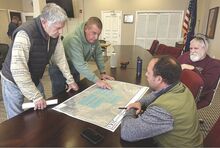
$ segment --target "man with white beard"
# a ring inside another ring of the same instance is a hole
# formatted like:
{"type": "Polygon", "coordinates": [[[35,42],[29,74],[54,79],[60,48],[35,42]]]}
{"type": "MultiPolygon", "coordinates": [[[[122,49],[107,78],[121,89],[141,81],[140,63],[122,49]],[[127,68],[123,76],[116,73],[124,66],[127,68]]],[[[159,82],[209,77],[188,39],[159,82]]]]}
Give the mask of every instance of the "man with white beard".
{"type": "Polygon", "coordinates": [[[190,45],[190,51],[185,53],[178,58],[179,63],[180,62],[182,69],[188,69],[192,70],[196,72],[201,76],[204,81],[204,85],[200,98],[199,102],[197,104],[197,108],[199,109],[204,107],[210,104],[211,101],[214,93],[214,89],[216,88],[217,83],[220,76],[220,60],[219,60],[212,58],[207,54],[208,50],[208,42],[205,36],[203,35],[197,35],[191,40],[190,45]]]}

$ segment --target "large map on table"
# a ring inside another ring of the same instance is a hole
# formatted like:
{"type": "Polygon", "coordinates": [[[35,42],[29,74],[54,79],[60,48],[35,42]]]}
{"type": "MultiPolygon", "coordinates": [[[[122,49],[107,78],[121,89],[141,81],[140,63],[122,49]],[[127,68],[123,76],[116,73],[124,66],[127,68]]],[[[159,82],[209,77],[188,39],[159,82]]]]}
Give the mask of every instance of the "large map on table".
{"type": "Polygon", "coordinates": [[[134,102],[140,99],[145,93],[148,89],[148,87],[144,87],[139,85],[132,84],[118,81],[107,81],[113,88],[110,90],[98,88],[95,84],[78,94],[70,98],[64,102],[52,108],[57,111],[61,112],[70,116],[96,125],[114,132],[120,124],[124,114],[125,110],[118,109],[118,107],[124,107],[128,105],[128,103],[134,102]]]}

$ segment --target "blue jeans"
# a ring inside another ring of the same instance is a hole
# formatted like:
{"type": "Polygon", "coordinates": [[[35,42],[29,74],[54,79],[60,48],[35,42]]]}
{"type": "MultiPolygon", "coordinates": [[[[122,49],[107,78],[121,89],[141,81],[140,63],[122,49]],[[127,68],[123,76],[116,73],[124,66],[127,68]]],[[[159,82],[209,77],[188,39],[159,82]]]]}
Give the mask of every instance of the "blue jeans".
{"type": "MultiPolygon", "coordinates": [[[[52,95],[55,96],[64,91],[66,87],[66,79],[63,75],[62,73],[57,66],[53,65],[50,64],[49,67],[49,73],[51,81],[52,89],[52,95]]],[[[75,82],[79,82],[80,80],[80,75],[73,66],[69,68],[71,69],[70,70],[73,77],[75,81],[75,82]]]]}
{"type": "MultiPolygon", "coordinates": [[[[23,112],[22,105],[24,101],[24,96],[20,90],[17,85],[10,81],[5,79],[4,77],[1,77],[2,90],[2,94],[5,108],[6,110],[8,120],[9,119],[23,112]]],[[[44,98],[45,98],[44,89],[42,84],[41,81],[37,87],[39,91],[40,91],[44,98]]]]}

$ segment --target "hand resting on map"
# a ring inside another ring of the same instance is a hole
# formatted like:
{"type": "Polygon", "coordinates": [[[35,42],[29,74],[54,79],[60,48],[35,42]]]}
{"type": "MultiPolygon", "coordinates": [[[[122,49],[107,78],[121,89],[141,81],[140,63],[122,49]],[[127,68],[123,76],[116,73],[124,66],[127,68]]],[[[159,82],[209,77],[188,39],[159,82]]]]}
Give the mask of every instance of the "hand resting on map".
{"type": "Polygon", "coordinates": [[[132,103],[127,106],[127,110],[132,109],[132,108],[136,110],[136,114],[137,116],[140,112],[141,114],[141,103],[139,102],[134,102],[136,103],[132,103]]]}
{"type": "Polygon", "coordinates": [[[100,80],[100,79],[96,81],[96,85],[101,88],[106,89],[112,89],[111,85],[104,80],[100,80]]]}
{"type": "Polygon", "coordinates": [[[101,79],[104,80],[116,80],[114,78],[106,74],[101,74],[101,79]]]}

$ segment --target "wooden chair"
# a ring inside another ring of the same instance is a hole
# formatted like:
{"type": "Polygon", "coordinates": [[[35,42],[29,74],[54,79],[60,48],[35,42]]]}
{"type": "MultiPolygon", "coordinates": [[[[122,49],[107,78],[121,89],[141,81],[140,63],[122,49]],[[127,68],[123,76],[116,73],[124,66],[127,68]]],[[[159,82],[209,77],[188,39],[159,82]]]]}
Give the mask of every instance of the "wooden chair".
{"type": "Polygon", "coordinates": [[[181,54],[182,50],[183,49],[175,47],[164,45],[166,44],[159,44],[159,45],[156,51],[155,50],[155,55],[170,55],[174,57],[174,58],[178,58],[181,54]]]}
{"type": "Polygon", "coordinates": [[[204,85],[204,82],[200,75],[193,71],[192,70],[184,69],[181,74],[181,75],[180,79],[182,83],[186,85],[192,93],[194,97],[196,104],[199,100],[199,98],[204,85]]]}
{"type": "Polygon", "coordinates": [[[152,44],[151,45],[150,49],[147,50],[150,52],[153,56],[158,47],[159,43],[159,41],[157,40],[153,40],[152,44]]]}

